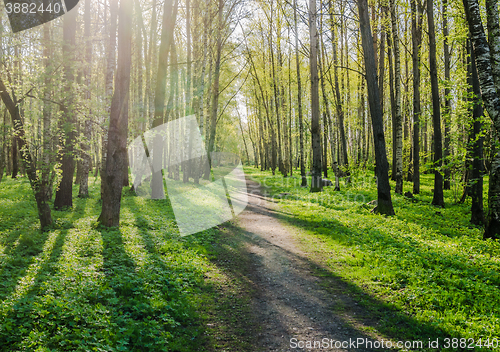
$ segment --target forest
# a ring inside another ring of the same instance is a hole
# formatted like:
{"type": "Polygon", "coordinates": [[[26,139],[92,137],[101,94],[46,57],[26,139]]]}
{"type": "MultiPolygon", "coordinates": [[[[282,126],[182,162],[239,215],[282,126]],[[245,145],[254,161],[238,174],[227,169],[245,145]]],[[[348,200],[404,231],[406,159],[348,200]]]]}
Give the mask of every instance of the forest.
{"type": "Polygon", "coordinates": [[[0,350],[19,351],[277,351],[315,344],[323,337],[331,338],[331,346],[359,336],[379,344],[391,340],[390,350],[495,350],[500,340],[500,38],[499,10],[496,0],[93,0],[5,0],[0,13],[0,302],[0,350]],[[200,212],[189,213],[187,221],[202,226],[212,205],[201,190],[219,181],[231,215],[190,236],[184,237],[175,195],[162,189],[192,190],[194,197],[184,202],[200,212]],[[238,215],[234,196],[220,170],[235,167],[246,175],[245,211],[238,215]],[[162,148],[150,134],[189,116],[195,127],[182,126],[165,138],[162,148]],[[314,328],[300,318],[309,308],[317,311],[314,328]],[[204,151],[174,147],[195,141],[198,134],[204,151]],[[143,161],[131,149],[134,143],[145,149],[143,161]],[[154,169],[150,178],[136,171],[138,166],[154,169]],[[272,296],[275,286],[283,287],[283,298],[272,296]],[[296,287],[313,287],[309,295],[296,287]],[[149,181],[140,191],[136,185],[149,181]]]}

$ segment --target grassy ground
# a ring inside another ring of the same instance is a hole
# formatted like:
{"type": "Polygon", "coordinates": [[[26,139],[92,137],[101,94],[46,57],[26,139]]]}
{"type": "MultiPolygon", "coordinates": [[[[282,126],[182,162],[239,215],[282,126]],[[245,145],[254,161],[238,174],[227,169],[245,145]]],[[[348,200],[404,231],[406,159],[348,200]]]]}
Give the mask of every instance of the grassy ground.
{"type": "MultiPolygon", "coordinates": [[[[317,272],[324,280],[325,288],[350,292],[377,322],[377,330],[395,340],[421,340],[428,344],[428,338],[441,338],[440,351],[449,343],[452,350],[467,349],[473,342],[483,345],[488,338],[490,344],[495,337],[500,348],[500,242],[482,241],[482,230],[470,225],[470,204],[454,205],[457,190],[445,191],[446,209],[431,207],[433,179],[431,175],[422,175],[422,192],[412,200],[392,193],[396,216],[386,217],[369,213],[373,207],[365,204],[376,198],[376,187],[373,173],[353,175],[351,185],[341,184],[341,192],[335,192],[331,186],[321,193],[311,194],[300,186],[300,178],[285,178],[247,167],[246,173],[267,188],[267,192],[279,202],[283,221],[303,229],[298,236],[303,246],[324,269],[317,272]],[[461,338],[466,340],[444,340],[444,338],[461,338]]],[[[405,191],[411,190],[411,184],[404,184],[405,191]]],[[[480,350],[479,345],[474,345],[474,350],[480,350]]],[[[493,344],[487,350],[495,349],[493,344]]]]}
{"type": "Polygon", "coordinates": [[[243,250],[240,245],[225,228],[208,230],[198,234],[181,238],[176,227],[172,210],[168,201],[153,201],[133,196],[125,190],[122,206],[120,230],[100,228],[95,222],[100,211],[99,196],[99,184],[91,181],[91,197],[87,199],[74,199],[74,211],[52,212],[57,224],[51,232],[40,233],[34,200],[27,180],[4,178],[0,190],[0,351],[252,351],[249,329],[251,288],[242,278],[246,269],[244,262],[229,262],[231,258],[243,250]]]}

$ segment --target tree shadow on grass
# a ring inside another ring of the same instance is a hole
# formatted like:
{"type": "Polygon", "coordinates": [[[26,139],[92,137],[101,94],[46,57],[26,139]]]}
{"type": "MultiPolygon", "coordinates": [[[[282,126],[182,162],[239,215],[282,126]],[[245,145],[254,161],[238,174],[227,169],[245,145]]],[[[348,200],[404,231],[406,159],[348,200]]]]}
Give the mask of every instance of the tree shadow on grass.
{"type": "MultiPolygon", "coordinates": [[[[234,249],[219,246],[219,236],[216,230],[210,229],[200,233],[184,237],[179,236],[175,225],[175,217],[167,197],[166,200],[145,201],[148,207],[147,214],[139,211],[134,212],[136,225],[147,249],[150,254],[151,263],[163,270],[171,271],[173,275],[186,276],[182,272],[190,269],[182,268],[191,259],[197,259],[209,258],[216,264],[218,269],[206,272],[206,268],[199,268],[198,278],[193,281],[187,294],[196,303],[190,307],[197,310],[193,314],[194,320],[184,323],[182,327],[186,336],[191,335],[191,351],[219,351],[225,349],[235,352],[245,352],[255,350],[250,342],[249,330],[254,329],[249,322],[249,306],[244,303],[247,298],[243,293],[239,291],[239,286],[230,284],[237,282],[241,275],[235,276],[224,268],[219,261],[220,257],[225,257],[225,253],[234,249]],[[186,258],[173,268],[167,259],[179,254],[180,247],[196,254],[194,258],[186,258]]],[[[136,209],[140,209],[140,205],[133,201],[136,209]]]]}
{"type": "MultiPolygon", "coordinates": [[[[178,256],[177,261],[182,262],[182,249],[162,245],[150,231],[153,231],[148,220],[140,214],[140,207],[131,196],[125,198],[124,209],[133,212],[136,218],[135,223],[128,223],[120,229],[99,229],[103,242],[104,272],[107,284],[112,291],[106,301],[110,314],[113,337],[113,348],[125,348],[130,351],[159,351],[186,352],[196,350],[196,338],[198,331],[195,314],[195,307],[188,293],[197,274],[192,267],[175,267],[176,262],[171,263],[170,256],[178,256]]],[[[165,201],[160,201],[159,209],[165,209],[165,201]]],[[[148,203],[148,207],[154,207],[156,202],[148,203]]],[[[165,214],[158,214],[158,218],[165,218],[165,214]]]]}
{"type": "MultiPolygon", "coordinates": [[[[252,204],[247,210],[258,212],[274,217],[295,227],[321,233],[322,236],[329,237],[349,247],[356,247],[356,250],[365,252],[369,255],[376,251],[379,258],[383,261],[389,256],[399,262],[390,264],[395,273],[395,277],[392,283],[386,283],[394,285],[390,289],[404,291],[406,285],[412,284],[408,280],[414,279],[419,275],[429,276],[422,281],[423,289],[428,289],[427,285],[434,284],[432,293],[438,297],[429,297],[429,309],[440,313],[452,308],[458,312],[474,302],[474,297],[482,297],[481,292],[475,292],[475,280],[490,281],[490,287],[500,284],[500,279],[497,275],[493,277],[491,269],[474,267],[468,260],[464,261],[457,260],[456,255],[439,252],[416,246],[416,242],[408,238],[392,236],[373,228],[368,231],[357,231],[344,226],[339,222],[332,219],[328,221],[311,219],[303,220],[263,206],[252,207],[252,204]],[[468,301],[462,302],[463,306],[456,306],[461,302],[446,301],[453,295],[446,295],[446,292],[467,292],[468,301]],[[464,280],[452,280],[440,271],[459,273],[463,276],[464,280]],[[419,260],[407,263],[405,253],[411,253],[412,257],[419,260]],[[405,270],[418,272],[413,276],[407,276],[405,270]],[[475,278],[470,285],[466,281],[471,277],[475,278]],[[417,269],[408,267],[408,265],[417,266],[417,269]],[[438,299],[442,293],[442,302],[438,299]],[[394,251],[400,253],[395,256],[394,251]]],[[[369,291],[339,276],[323,263],[311,261],[315,271],[322,278],[324,284],[330,291],[340,293],[344,291],[352,293],[363,306],[369,310],[370,314],[378,323],[376,328],[393,339],[419,339],[425,341],[429,338],[441,338],[449,337],[450,333],[443,330],[438,321],[426,321],[418,320],[403,309],[374,297],[369,291]]],[[[378,265],[385,265],[378,262],[357,264],[365,266],[370,266],[376,270],[378,265]]],[[[500,314],[488,312],[498,319],[500,314]]],[[[412,307],[415,312],[420,307],[412,307]]]]}
{"type": "MultiPolygon", "coordinates": [[[[55,273],[58,260],[60,258],[67,234],[67,229],[56,234],[47,232],[32,234],[42,236],[37,240],[42,244],[36,245],[32,242],[23,243],[22,239],[14,251],[10,253],[11,259],[3,269],[0,279],[3,287],[0,293],[0,301],[2,301],[0,339],[0,346],[5,346],[13,350],[26,336],[29,332],[34,330],[36,325],[41,318],[40,313],[33,304],[37,296],[43,294],[41,287],[43,283],[55,273]]],[[[53,331],[43,331],[49,335],[56,332],[57,326],[53,326],[53,331]]]]}

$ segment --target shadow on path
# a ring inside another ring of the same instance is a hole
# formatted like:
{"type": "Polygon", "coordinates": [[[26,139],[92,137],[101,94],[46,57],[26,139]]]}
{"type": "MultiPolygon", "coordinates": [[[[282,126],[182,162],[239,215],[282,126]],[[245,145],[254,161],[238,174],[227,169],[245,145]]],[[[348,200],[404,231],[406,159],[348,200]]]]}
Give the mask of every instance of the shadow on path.
{"type": "MultiPolygon", "coordinates": [[[[280,221],[285,221],[297,226],[297,221],[291,214],[274,209],[275,205],[268,201],[262,194],[258,184],[252,181],[247,181],[249,203],[245,211],[239,216],[238,225],[227,225],[236,235],[250,256],[247,280],[253,284],[254,292],[253,307],[255,322],[261,328],[256,333],[256,337],[258,351],[295,351],[299,349],[299,341],[310,342],[312,349],[304,345],[306,350],[320,350],[326,347],[333,351],[370,351],[391,350],[382,346],[383,340],[376,328],[383,323],[400,324],[421,332],[423,347],[427,347],[428,338],[434,336],[445,337],[442,332],[429,325],[415,320],[386,303],[371,296],[362,288],[334,274],[299,249],[290,233],[294,229],[283,225],[280,221]],[[366,306],[377,307],[377,311],[366,311],[358,301],[363,301],[366,306]],[[352,340],[364,341],[353,348],[352,340]]],[[[394,343],[409,336],[389,336],[394,343]]]]}

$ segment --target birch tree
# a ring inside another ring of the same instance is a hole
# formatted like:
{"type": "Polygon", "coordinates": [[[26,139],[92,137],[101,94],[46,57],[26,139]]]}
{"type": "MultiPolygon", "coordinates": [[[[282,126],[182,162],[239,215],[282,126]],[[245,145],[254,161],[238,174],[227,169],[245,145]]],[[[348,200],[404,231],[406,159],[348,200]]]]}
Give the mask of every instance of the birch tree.
{"type": "MultiPolygon", "coordinates": [[[[500,48],[497,44],[500,40],[500,30],[498,30],[498,15],[497,2],[494,0],[489,0],[485,5],[489,9],[487,13],[487,22],[490,29],[489,34],[489,44],[486,36],[481,17],[479,4],[477,0],[464,0],[464,7],[471,37],[480,85],[482,98],[489,115],[493,122],[495,139],[498,140],[498,131],[500,131],[500,99],[499,92],[500,72],[500,48]],[[492,48],[490,51],[490,44],[492,48]]],[[[488,210],[484,238],[493,238],[500,239],[500,154],[495,149],[491,166],[489,183],[488,210]]]]}

